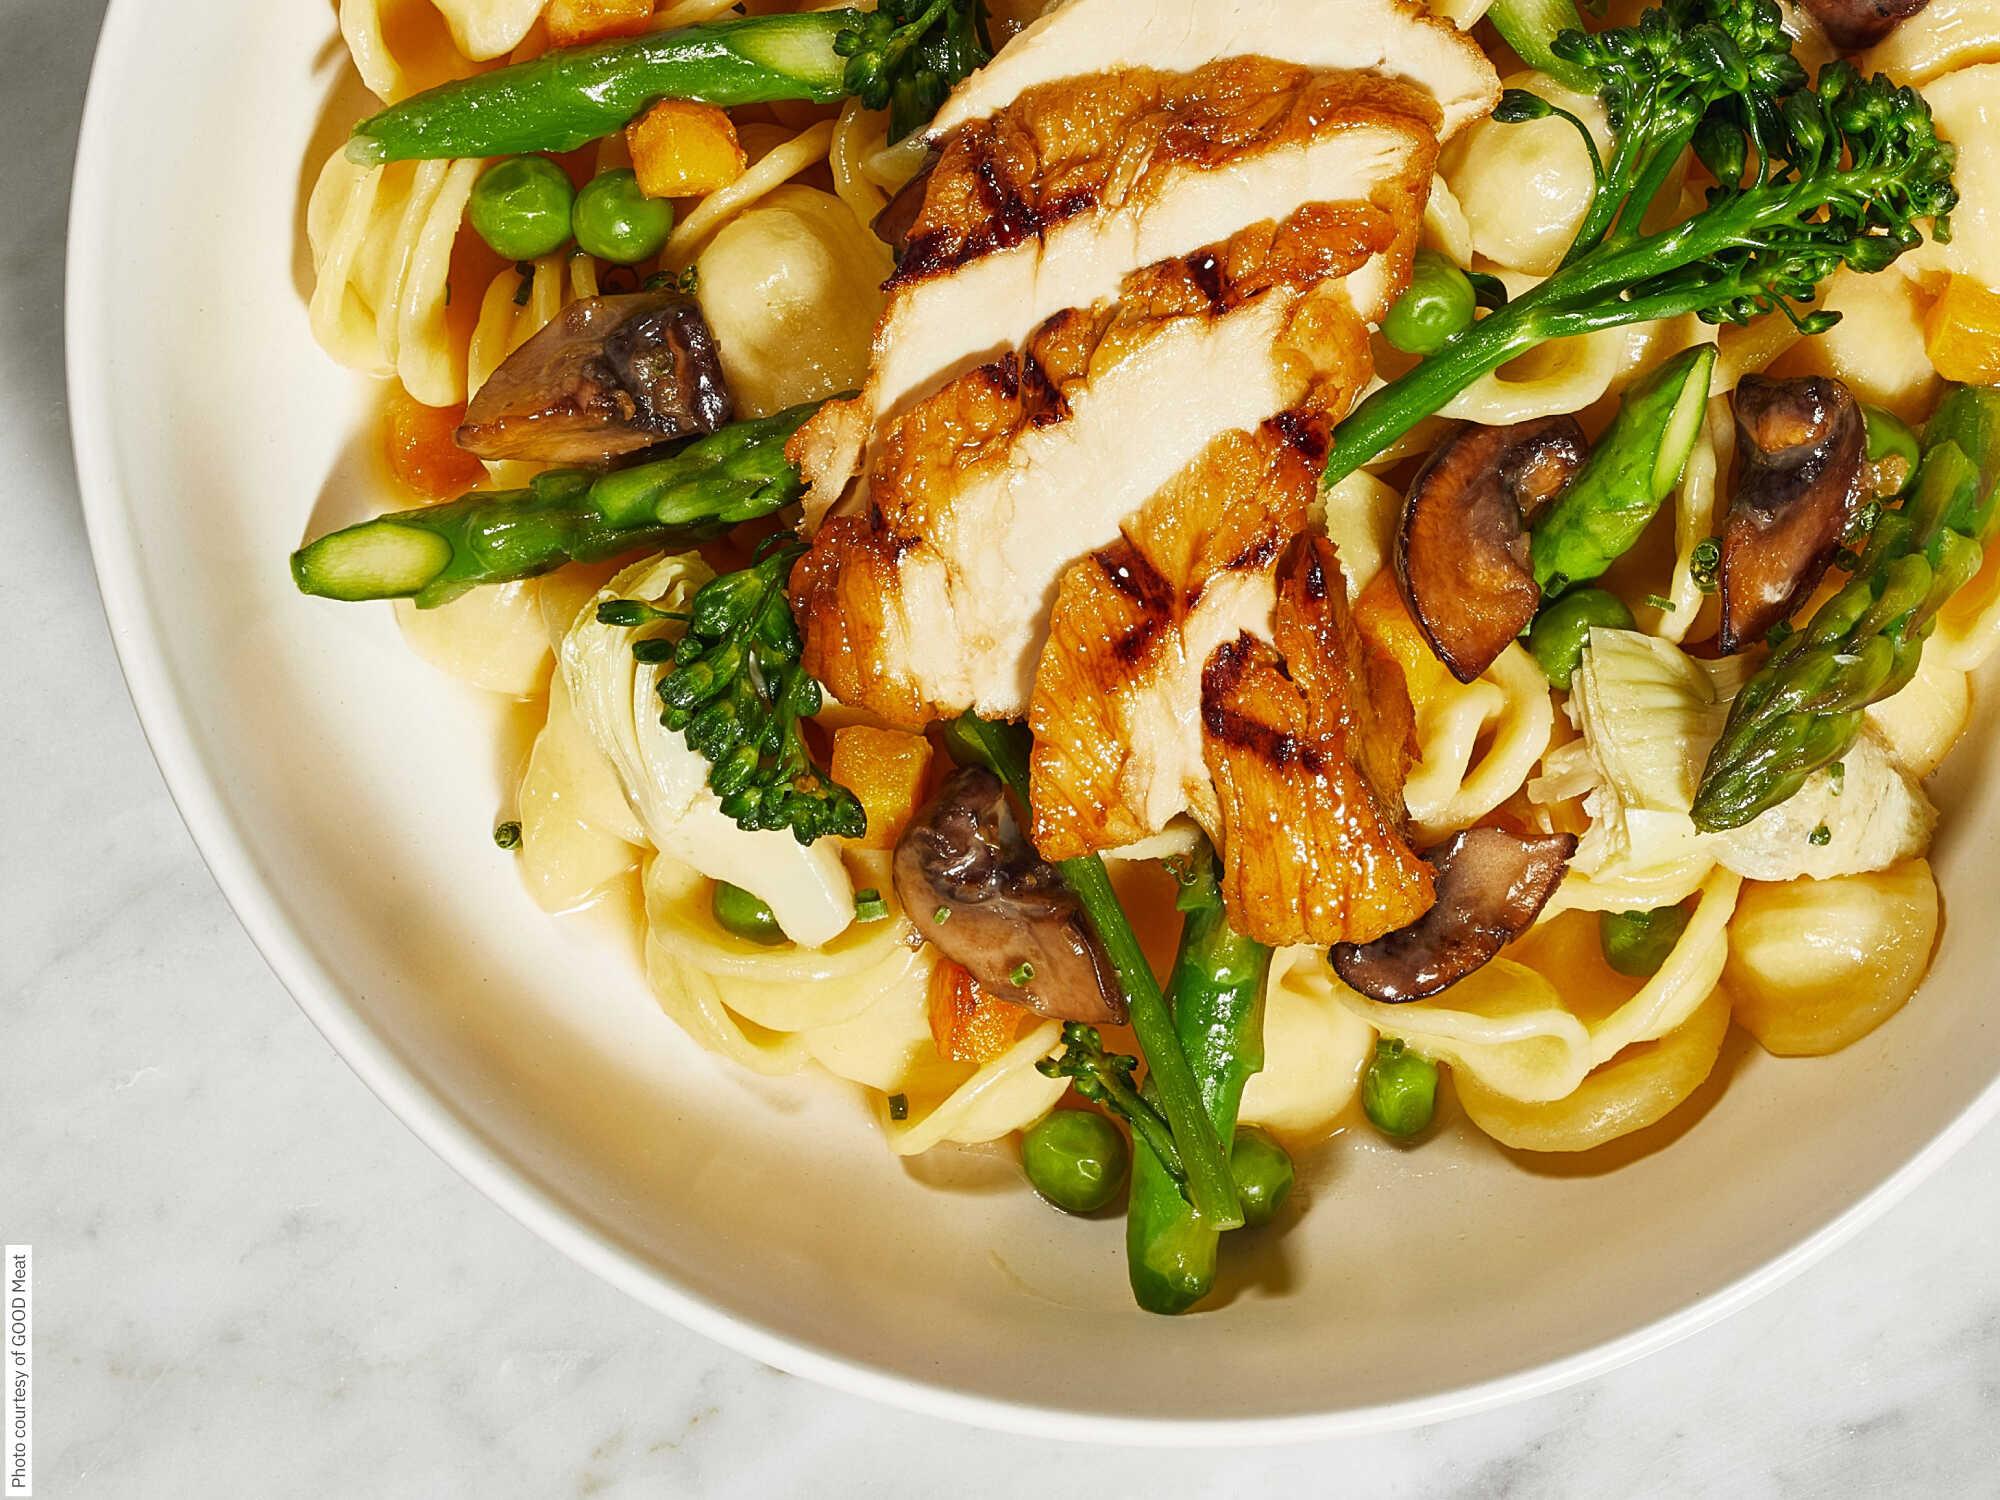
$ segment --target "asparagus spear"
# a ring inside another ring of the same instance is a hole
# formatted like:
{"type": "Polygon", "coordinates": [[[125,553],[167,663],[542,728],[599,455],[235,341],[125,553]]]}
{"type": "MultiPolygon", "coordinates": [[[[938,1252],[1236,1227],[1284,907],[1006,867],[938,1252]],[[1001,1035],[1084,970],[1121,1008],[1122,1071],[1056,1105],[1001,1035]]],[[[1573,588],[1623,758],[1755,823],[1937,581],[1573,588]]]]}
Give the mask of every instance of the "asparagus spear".
{"type": "Polygon", "coordinates": [[[454,80],[413,96],[357,124],[346,150],[349,158],[365,166],[400,160],[571,151],[621,128],[655,100],[674,97],[726,107],[783,101],[830,103],[855,94],[870,108],[893,107],[900,130],[926,123],[952,84],[990,57],[978,0],[889,0],[869,11],[854,8],[738,17],[588,46],[554,50],[531,60],[454,80]]]}
{"type": "Polygon", "coordinates": [[[1994,533],[2000,482],[2000,388],[1954,387],[1926,427],[1923,457],[1914,488],[1901,507],[1882,512],[1850,582],[1821,606],[1807,625],[1783,639],[1733,703],[1723,734],[1711,751],[1691,810],[1696,825],[1706,832],[1740,827],[1793,794],[1813,772],[1845,755],[1858,735],[1867,706],[1893,695],[1914,676],[1939,607],[1979,570],[1984,547],[1994,533]]]}
{"type": "Polygon", "coordinates": [[[634,550],[702,540],[745,521],[772,513],[802,495],[802,482],[784,454],[785,443],[819,405],[807,403],[762,419],[738,422],[690,442],[668,457],[599,476],[580,469],[547,470],[522,490],[473,492],[448,503],[385,515],[327,535],[293,553],[292,572],[300,591],[346,601],[412,596],[425,609],[447,602],[472,586],[532,577],[571,561],[594,561],[634,550]]]}
{"type": "Polygon", "coordinates": [[[1533,525],[1531,549],[1536,581],[1547,598],[1598,576],[1636,544],[1679,479],[1701,428],[1717,349],[1705,343],[1680,353],[1627,390],[1612,424],[1572,482],[1533,525]]]}
{"type": "MultiPolygon", "coordinates": [[[[1167,988],[1174,1024],[1219,1140],[1231,1140],[1245,1084],[1263,1066],[1263,1001],[1272,950],[1231,929],[1210,858],[1204,857],[1184,879],[1179,905],[1185,916],[1178,954],[1167,988]]],[[[1167,1163],[1136,1130],[1127,1224],[1128,1277],[1137,1303],[1147,1311],[1174,1314],[1188,1310],[1213,1288],[1219,1236],[1217,1226],[1191,1212],[1167,1163]]]]}
{"type": "MultiPolygon", "coordinates": [[[[1130,1019],[1186,1180],[1188,1200],[1204,1221],[1217,1230],[1240,1227],[1244,1219],[1223,1143],[1206,1114],[1203,1097],[1158,983],[1117,898],[1099,856],[1093,855],[1058,862],[1059,871],[1080,899],[1116,971],[1127,998],[1130,1019]]],[[[969,713],[952,723],[951,740],[961,756],[989,766],[1024,804],[1030,788],[1026,730],[1017,725],[984,721],[969,713]]]]}

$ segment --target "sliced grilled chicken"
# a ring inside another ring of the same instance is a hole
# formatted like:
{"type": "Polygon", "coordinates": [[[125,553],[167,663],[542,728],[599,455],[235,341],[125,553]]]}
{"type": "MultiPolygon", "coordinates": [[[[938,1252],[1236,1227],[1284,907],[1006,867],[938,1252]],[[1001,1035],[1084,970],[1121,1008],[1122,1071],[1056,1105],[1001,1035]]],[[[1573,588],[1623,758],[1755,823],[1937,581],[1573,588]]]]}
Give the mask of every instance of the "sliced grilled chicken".
{"type": "Polygon", "coordinates": [[[1111,306],[1059,314],[1037,330],[1024,349],[960,377],[887,426],[869,470],[866,509],[827,520],[791,582],[806,636],[806,667],[842,701],[912,726],[971,708],[1000,717],[1025,713],[1059,577],[1072,561],[1117,540],[1120,524],[1224,432],[1253,428],[1279,412],[1305,423],[1341,415],[1370,374],[1366,326],[1341,273],[1359,271],[1371,289],[1386,278],[1368,265],[1379,256],[1406,276],[1420,182],[1396,214],[1370,206],[1307,207],[1282,224],[1253,226],[1214,251],[1131,274],[1111,306]]]}
{"type": "Polygon", "coordinates": [[[1046,317],[1111,299],[1131,271],[1221,243],[1244,226],[1286,218],[1302,204],[1370,201],[1385,184],[1392,198],[1411,177],[1427,182],[1435,162],[1439,106],[1421,87],[1368,74],[1320,72],[1263,58],[1237,56],[1182,74],[1143,69],[1045,83],[952,134],[915,195],[919,202],[875,337],[869,380],[857,398],[822,409],[789,450],[809,481],[808,522],[815,525],[858,471],[876,428],[952,378],[1019,346],[1046,317]]]}
{"type": "Polygon", "coordinates": [[[1267,944],[1367,942],[1416,921],[1435,901],[1434,874],[1402,837],[1402,783],[1409,762],[1413,715],[1399,668],[1366,647],[1353,626],[1335,548],[1322,536],[1297,538],[1280,565],[1272,645],[1248,633],[1215,649],[1202,672],[1201,713],[1204,756],[1220,809],[1212,834],[1223,862],[1223,897],[1238,929],[1267,944]]]}
{"type": "Polygon", "coordinates": [[[1255,433],[1231,432],[1218,438],[1126,524],[1119,540],[1073,564],[1063,575],[1031,701],[1033,838],[1045,858],[1064,859],[1135,842],[1162,830],[1173,816],[1189,810],[1205,827],[1219,827],[1220,811],[1205,759],[1201,715],[1201,671],[1216,649],[1246,634],[1271,639],[1278,559],[1305,524],[1316,485],[1317,446],[1307,439],[1305,451],[1275,422],[1255,433]]]}
{"type": "Polygon", "coordinates": [[[1227,57],[1272,56],[1315,69],[1348,69],[1410,81],[1426,89],[1441,106],[1444,139],[1490,110],[1500,97],[1497,76],[1473,39],[1409,0],[1152,0],[1137,6],[1129,0],[1066,0],[1026,28],[953,92],[929,127],[933,139],[999,111],[1031,89],[1052,80],[1130,68],[1190,70],[1227,57]]]}

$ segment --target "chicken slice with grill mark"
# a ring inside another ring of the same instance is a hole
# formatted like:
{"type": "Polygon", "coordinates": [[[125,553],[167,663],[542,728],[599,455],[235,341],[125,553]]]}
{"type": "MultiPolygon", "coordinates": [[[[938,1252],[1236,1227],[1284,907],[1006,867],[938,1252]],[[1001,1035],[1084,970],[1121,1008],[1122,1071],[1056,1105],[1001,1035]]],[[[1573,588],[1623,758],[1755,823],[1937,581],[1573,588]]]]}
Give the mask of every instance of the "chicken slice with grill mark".
{"type": "Polygon", "coordinates": [[[887,427],[869,472],[867,506],[825,522],[791,581],[806,639],[805,667],[839,699],[911,726],[973,708],[992,717],[1025,713],[1059,578],[1070,562],[1117,539],[1120,524],[1225,431],[1254,428],[1278,412],[1295,412],[1302,423],[1341,415],[1370,374],[1366,326],[1342,278],[1380,255],[1405,278],[1422,184],[1417,183],[1400,214],[1362,205],[1308,206],[1281,225],[1255,225],[1213,251],[1132,274],[1115,305],[1057,315],[1039,328],[1024,350],[957,378],[887,427]]]}
{"type": "MultiPolygon", "coordinates": [[[[1421,87],[1368,74],[1320,72],[1266,58],[1238,56],[1183,74],[1143,69],[1046,83],[948,137],[936,165],[908,190],[920,200],[875,338],[869,379],[856,399],[827,405],[794,439],[789,452],[809,482],[808,522],[814,525],[849,485],[877,428],[947,380],[1013,349],[1050,315],[1110,299],[1130,272],[1223,242],[1244,226],[1283,219],[1304,203],[1368,202],[1385,183],[1391,202],[1410,178],[1427,181],[1436,162],[1438,106],[1421,87]]],[[[1386,288],[1356,288],[1355,303],[1372,310],[1386,288]]]]}
{"type": "Polygon", "coordinates": [[[929,128],[933,139],[1000,110],[1028,91],[1051,80],[1129,68],[1195,69],[1218,59],[1254,55],[1280,58],[1311,68],[1369,72],[1422,85],[1440,105],[1445,138],[1492,109],[1501,92],[1494,70],[1472,38],[1411,0],[1146,0],[1065,0],[1024,29],[987,64],[954,89],[929,128]]]}
{"type": "Polygon", "coordinates": [[[1265,944],[1367,942],[1416,921],[1435,901],[1434,873],[1403,839],[1401,790],[1413,734],[1411,704],[1396,664],[1364,645],[1351,620],[1336,551],[1324,537],[1302,536],[1293,543],[1279,569],[1273,645],[1247,633],[1215,650],[1202,672],[1201,709],[1204,754],[1220,809],[1213,836],[1223,864],[1222,891],[1237,929],[1265,944]]]}
{"type": "Polygon", "coordinates": [[[1255,433],[1233,431],[1218,438],[1126,524],[1119,540],[1073,564],[1062,578],[1031,700],[1033,838],[1044,858],[1063,859],[1129,844],[1158,832],[1177,814],[1189,810],[1206,828],[1218,827],[1220,810],[1204,759],[1200,676],[1213,651],[1245,634],[1271,638],[1278,558],[1305,525],[1316,484],[1313,463],[1320,449],[1310,436],[1274,422],[1255,433]]]}

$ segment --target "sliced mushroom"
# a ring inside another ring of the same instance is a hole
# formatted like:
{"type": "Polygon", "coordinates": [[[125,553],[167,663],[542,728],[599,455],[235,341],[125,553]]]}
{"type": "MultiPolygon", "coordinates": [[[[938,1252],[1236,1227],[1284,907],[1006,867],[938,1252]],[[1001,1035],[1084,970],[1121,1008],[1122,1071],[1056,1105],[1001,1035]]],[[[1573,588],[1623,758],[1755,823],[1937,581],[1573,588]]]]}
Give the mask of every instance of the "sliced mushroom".
{"type": "Polygon", "coordinates": [[[1924,9],[1929,0],[1803,0],[1804,7],[1819,23],[1834,46],[1844,52],[1860,51],[1879,43],[1903,21],[1924,9]]]}
{"type": "Polygon", "coordinates": [[[461,446],[483,459],[527,459],[560,464],[598,464],[677,438],[711,432],[730,421],[734,410],[713,337],[696,303],[675,291],[654,291],[583,299],[569,305],[553,321],[512,353],[474,395],[456,437],[461,446]]]}
{"type": "Polygon", "coordinates": [[[1840,380],[1817,376],[1781,380],[1752,375],[1739,382],[1734,399],[1740,463],[1738,484],[1722,529],[1718,576],[1722,605],[1719,648],[1729,654],[1761,641],[1769,630],[1801,607],[1824,575],[1862,501],[1866,426],[1858,402],[1840,380]]]}
{"type": "Polygon", "coordinates": [[[1532,924],[1560,883],[1578,842],[1573,835],[1522,836],[1500,827],[1480,826],[1462,831],[1423,855],[1436,871],[1436,902],[1418,921],[1369,943],[1335,945],[1330,961],[1341,980],[1354,990],[1384,1003],[1402,1003],[1434,996],[1486,964],[1532,924]]]}
{"type": "Polygon", "coordinates": [[[1112,965],[1089,926],[1080,902],[1053,866],[1039,857],[1021,834],[995,774],[970,767],[953,774],[933,801],[914,818],[897,846],[893,869],[898,898],[925,936],[990,992],[1052,1018],[1100,1024],[1122,1024],[1127,1008],[1112,965]]]}
{"type": "Polygon", "coordinates": [[[870,224],[874,234],[888,246],[899,262],[907,248],[912,231],[923,208],[929,183],[938,160],[934,155],[926,165],[906,182],[874,217],[870,224]]]}
{"type": "Polygon", "coordinates": [[[1532,572],[1526,524],[1574,478],[1588,454],[1588,442],[1573,416],[1549,416],[1504,427],[1462,426],[1424,461],[1408,491],[1393,560],[1405,601],[1436,655],[1461,682],[1472,682],[1485,671],[1534,616],[1541,594],[1532,572]]]}

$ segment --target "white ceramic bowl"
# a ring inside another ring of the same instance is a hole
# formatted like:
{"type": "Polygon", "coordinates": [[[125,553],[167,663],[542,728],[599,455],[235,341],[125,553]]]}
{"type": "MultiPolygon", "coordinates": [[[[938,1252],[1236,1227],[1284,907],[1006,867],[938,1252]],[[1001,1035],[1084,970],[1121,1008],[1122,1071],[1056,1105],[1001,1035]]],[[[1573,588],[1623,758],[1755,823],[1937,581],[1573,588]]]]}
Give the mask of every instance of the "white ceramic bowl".
{"type": "Polygon", "coordinates": [[[1251,1441],[1378,1428],[1478,1409],[1600,1371],[1702,1325],[1771,1286],[1880,1210],[2000,1107],[2000,1034],[1982,931],[1996,924],[1997,745],[1976,741],[1954,758],[1938,862],[1951,914],[1936,971],[1913,1005],[1835,1059],[1778,1062],[1734,1036],[1713,1085],[1668,1125],[1672,1146],[1584,1173],[1450,1134],[1413,1153],[1354,1139],[1302,1161],[1302,1213],[1216,1311],[1173,1322],[1137,1313],[1123,1285],[1121,1224],[1067,1220],[1030,1197],[1005,1161],[898,1164],[846,1088],[823,1079],[759,1082],[698,1051],[654,1007],[627,944],[552,924],[531,905],[488,832],[530,727],[517,711],[436,675],[403,649],[387,608],[304,600],[292,590],[285,559],[311,518],[364,508],[356,383],[311,344],[304,317],[303,189],[360,106],[324,0],[115,0],[104,32],[80,151],[69,259],[69,373],[78,463],[103,592],[134,699],[183,814],[244,924],[314,1022],[383,1100],[458,1170],[535,1231],[644,1302],[775,1365],[901,1404],[991,1425],[1074,1437],[1159,1442],[1251,1441]]]}

